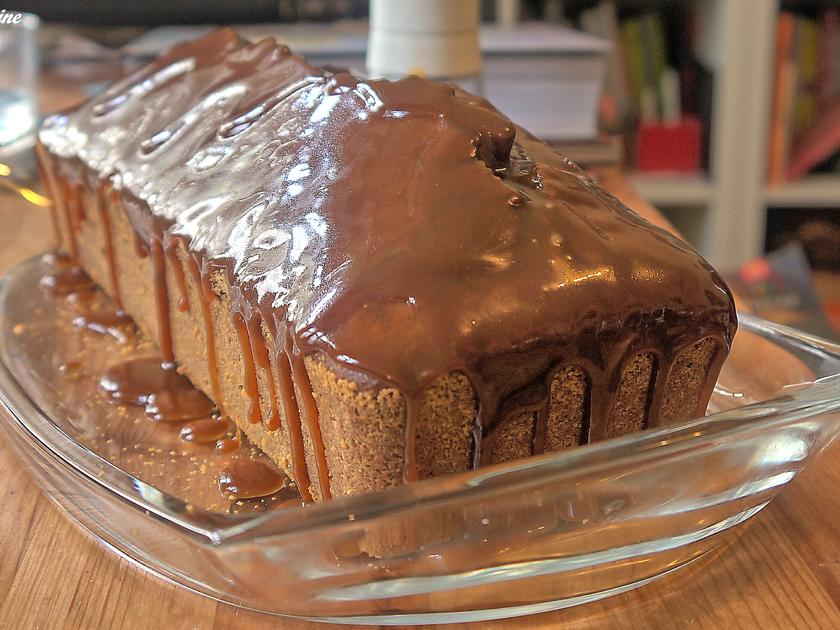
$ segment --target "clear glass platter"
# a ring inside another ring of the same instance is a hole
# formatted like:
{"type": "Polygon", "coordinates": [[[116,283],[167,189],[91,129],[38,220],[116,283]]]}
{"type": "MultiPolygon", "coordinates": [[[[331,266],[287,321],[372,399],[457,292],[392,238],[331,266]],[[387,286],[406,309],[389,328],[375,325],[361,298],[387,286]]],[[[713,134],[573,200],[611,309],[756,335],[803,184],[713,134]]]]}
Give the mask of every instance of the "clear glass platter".
{"type": "Polygon", "coordinates": [[[157,575],[204,595],[267,613],[333,622],[395,624],[471,621],[522,615],[581,604],[632,589],[684,566],[726,543],[735,527],[752,517],[840,433],[840,346],[742,313],[734,350],[725,365],[705,418],[591,445],[380,492],[302,507],[286,489],[266,498],[232,501],[220,492],[215,478],[225,464],[263,457],[247,445],[228,455],[179,439],[177,428],[145,420],[142,410],[113,406],[98,388],[98,376],[109,363],[155,351],[129,328],[104,335],[72,325],[77,307],[38,288],[43,262],[33,258],[13,270],[0,284],[0,431],[47,494],[76,522],[119,553],[157,575]]]}

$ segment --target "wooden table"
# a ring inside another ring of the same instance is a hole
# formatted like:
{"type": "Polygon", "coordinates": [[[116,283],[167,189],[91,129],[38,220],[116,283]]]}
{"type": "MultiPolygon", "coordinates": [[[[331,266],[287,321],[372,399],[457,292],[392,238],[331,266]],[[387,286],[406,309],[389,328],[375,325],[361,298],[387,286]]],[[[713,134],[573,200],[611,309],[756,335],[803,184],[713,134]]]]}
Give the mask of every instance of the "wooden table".
{"type": "MultiPolygon", "coordinates": [[[[703,628],[840,628],[840,445],[836,445],[785,489],[781,496],[750,521],[740,537],[714,559],[624,595],[574,609],[518,619],[470,626],[486,628],[550,628],[561,626],[575,628],[670,628],[690,625],[703,628]]],[[[69,522],[38,488],[9,449],[0,442],[0,495],[4,498],[0,516],[0,628],[304,628],[308,624],[260,615],[189,593],[152,576],[109,551],[69,522]]],[[[0,274],[18,261],[49,247],[48,212],[36,209],[0,192],[0,274]]],[[[633,192],[623,177],[616,171],[601,172],[602,181],[630,206],[649,216],[656,212],[633,192]]],[[[49,102],[56,108],[69,104],[71,91],[53,84],[49,102]]]]}

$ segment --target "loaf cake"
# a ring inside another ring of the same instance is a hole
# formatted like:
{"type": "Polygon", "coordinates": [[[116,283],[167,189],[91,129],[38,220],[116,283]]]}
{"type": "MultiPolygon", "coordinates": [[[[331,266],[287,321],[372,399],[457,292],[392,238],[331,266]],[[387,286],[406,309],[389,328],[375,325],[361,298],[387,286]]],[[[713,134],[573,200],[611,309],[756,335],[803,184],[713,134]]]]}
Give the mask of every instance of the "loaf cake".
{"type": "Polygon", "coordinates": [[[251,44],[224,28],[173,49],[73,111],[49,117],[39,132],[38,154],[45,184],[54,201],[54,219],[61,249],[73,257],[160,348],[163,359],[172,362],[296,481],[306,500],[358,493],[578,445],[702,415],[737,326],[732,298],[720,276],[684,242],[638,218],[570,162],[506,118],[484,100],[453,87],[413,77],[394,82],[363,79],[314,67],[270,39],[251,44]]]}

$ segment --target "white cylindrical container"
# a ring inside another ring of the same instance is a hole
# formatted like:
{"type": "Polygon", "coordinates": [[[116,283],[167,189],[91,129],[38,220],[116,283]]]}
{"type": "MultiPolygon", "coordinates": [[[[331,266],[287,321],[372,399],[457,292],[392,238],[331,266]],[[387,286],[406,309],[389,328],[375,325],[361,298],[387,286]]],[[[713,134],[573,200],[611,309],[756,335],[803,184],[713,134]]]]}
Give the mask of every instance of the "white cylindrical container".
{"type": "Polygon", "coordinates": [[[478,30],[480,11],[480,0],[370,0],[370,30],[366,61],[368,76],[397,78],[412,74],[434,79],[465,79],[477,76],[481,68],[478,30]]]}
{"type": "Polygon", "coordinates": [[[40,21],[36,15],[0,9],[0,147],[32,134],[36,129],[38,122],[38,108],[37,104],[38,86],[39,54],[37,38],[40,21]]]}

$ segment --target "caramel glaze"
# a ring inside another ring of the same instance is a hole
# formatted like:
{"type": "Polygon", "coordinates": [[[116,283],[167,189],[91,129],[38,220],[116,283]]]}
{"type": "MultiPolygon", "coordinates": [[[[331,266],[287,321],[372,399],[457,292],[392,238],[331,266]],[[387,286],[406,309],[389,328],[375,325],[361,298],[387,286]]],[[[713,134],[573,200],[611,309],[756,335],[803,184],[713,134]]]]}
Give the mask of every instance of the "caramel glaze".
{"type": "Polygon", "coordinates": [[[174,364],[174,357],[171,331],[170,308],[166,275],[165,260],[163,245],[160,237],[154,237],[150,243],[150,248],[152,268],[158,330],[158,340],[164,362],[170,364],[174,364]]]}
{"type": "MultiPolygon", "coordinates": [[[[97,294],[96,284],[92,283],[90,284],[72,291],[65,296],[65,301],[69,304],[79,307],[82,307],[96,300],[97,294]]],[[[46,282],[43,275],[42,277],[42,282],[46,282]]],[[[45,276],[49,276],[48,272],[45,276]]]]}
{"type": "Polygon", "coordinates": [[[173,271],[179,293],[178,310],[184,312],[190,312],[190,307],[186,278],[186,272],[185,265],[181,264],[177,254],[177,246],[173,243],[166,247],[166,253],[170,266],[173,271]]]}
{"type": "Polygon", "coordinates": [[[95,202],[103,229],[103,237],[106,259],[108,263],[108,272],[111,289],[111,295],[118,309],[123,308],[116,267],[114,246],[113,242],[110,215],[107,205],[109,197],[113,197],[113,194],[109,194],[107,183],[94,183],[95,195],[95,202]]]}
{"type": "Polygon", "coordinates": [[[257,315],[249,318],[245,324],[249,344],[251,348],[254,362],[254,374],[257,366],[265,371],[269,391],[270,407],[270,413],[266,423],[267,429],[272,431],[280,428],[280,416],[277,401],[277,393],[274,375],[270,363],[268,347],[261,329],[261,317],[257,315]]]}
{"type": "Polygon", "coordinates": [[[144,406],[146,415],[157,421],[178,423],[210,416],[215,408],[213,402],[191,384],[187,378],[177,372],[170,364],[162,362],[159,357],[148,357],[123,362],[110,367],[100,379],[100,387],[116,402],[122,404],[144,406]]]}
{"type": "Polygon", "coordinates": [[[41,143],[36,143],[36,163],[38,174],[47,195],[52,201],[49,207],[56,249],[60,247],[62,243],[62,238],[59,223],[59,213],[57,204],[61,203],[56,192],[56,186],[52,168],[48,168],[49,155],[41,143]]]}
{"type": "Polygon", "coordinates": [[[229,497],[233,500],[262,497],[272,495],[285,487],[287,479],[282,473],[262,462],[250,460],[241,460],[233,462],[225,468],[218,478],[219,488],[223,495],[229,497]]]}
{"type": "Polygon", "coordinates": [[[127,343],[132,337],[133,321],[124,311],[107,308],[98,308],[86,306],[79,306],[79,314],[73,320],[73,325],[78,328],[83,328],[100,334],[109,335],[121,343],[127,343]]]}
{"type": "Polygon", "coordinates": [[[62,378],[69,380],[77,380],[81,374],[84,367],[83,362],[72,360],[61,364],[58,368],[58,371],[62,378]]]}
{"type": "Polygon", "coordinates": [[[212,401],[202,392],[190,383],[188,389],[184,389],[178,386],[174,387],[168,387],[150,394],[145,405],[146,416],[158,422],[171,423],[180,423],[209,416],[214,412],[215,407],[212,401]]]}
{"type": "Polygon", "coordinates": [[[197,255],[190,255],[186,264],[200,293],[199,298],[203,324],[204,324],[209,377],[211,388],[211,393],[223,417],[226,416],[219,376],[215,343],[215,332],[212,325],[210,302],[213,296],[209,275],[201,270],[197,255]]]}
{"type": "Polygon", "coordinates": [[[229,437],[220,439],[216,442],[215,449],[217,452],[224,453],[230,453],[241,447],[241,431],[237,429],[237,430],[233,437],[229,437]]]}
{"type": "MultiPolygon", "coordinates": [[[[718,341],[717,366],[724,358],[737,325],[731,295],[719,275],[687,245],[641,219],[598,186],[578,168],[508,120],[485,101],[448,86],[413,78],[395,82],[370,81],[313,67],[270,39],[249,45],[225,28],[191,43],[178,46],[75,111],[50,118],[40,132],[48,180],[77,181],[80,171],[106,181],[121,194],[127,216],[136,233],[138,254],[151,252],[162,353],[172,361],[164,251],[180,239],[189,251],[188,271],[200,280],[212,391],[221,405],[208,309],[210,277],[218,272],[227,276],[232,312],[245,364],[244,384],[251,401],[250,420],[279,428],[278,396],[291,441],[293,477],[307,500],[310,475],[316,473],[322,496],[330,496],[326,456],[303,358],[315,352],[355,374],[401,390],[406,400],[405,480],[419,478],[415,444],[421,397],[435,378],[461,370],[477,392],[478,406],[474,434],[474,464],[486,462],[496,426],[514,413],[537,411],[534,452],[544,450],[548,388],[555,371],[572,364],[583,368],[589,377],[589,414],[581,443],[603,438],[624,360],[640,352],[652,352],[658,361],[646,423],[654,427],[673,357],[704,336],[718,341]],[[272,392],[271,418],[261,418],[256,369],[265,369],[272,392]],[[304,456],[303,425],[313,441],[317,471],[308,471],[304,456]],[[79,172],[50,175],[54,155],[79,172]],[[280,378],[274,383],[270,358],[280,378]]],[[[75,204],[59,206],[70,229],[66,249],[76,252],[72,227],[80,220],[75,204]]]]}
{"type": "Polygon", "coordinates": [[[96,286],[84,270],[71,258],[60,254],[50,254],[45,256],[43,262],[47,269],[41,278],[40,284],[43,289],[56,295],[70,296],[91,293],[96,286]]]}
{"type": "Polygon", "coordinates": [[[181,428],[179,435],[180,439],[189,442],[201,444],[206,444],[210,443],[215,444],[227,436],[231,429],[230,423],[226,420],[218,418],[205,418],[189,422],[181,428]]]}

